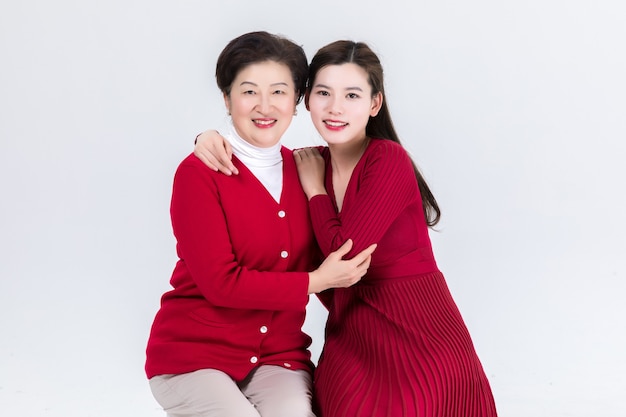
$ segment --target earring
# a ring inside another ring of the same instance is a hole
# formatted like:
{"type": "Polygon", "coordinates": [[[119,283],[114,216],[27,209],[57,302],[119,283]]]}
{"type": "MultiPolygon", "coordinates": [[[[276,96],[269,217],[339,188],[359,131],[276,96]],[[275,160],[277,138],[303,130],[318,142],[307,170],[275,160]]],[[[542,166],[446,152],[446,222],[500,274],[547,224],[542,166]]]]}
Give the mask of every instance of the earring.
{"type": "Polygon", "coordinates": [[[294,114],[292,115],[297,116],[298,112],[296,108],[294,111],[294,114]]]}

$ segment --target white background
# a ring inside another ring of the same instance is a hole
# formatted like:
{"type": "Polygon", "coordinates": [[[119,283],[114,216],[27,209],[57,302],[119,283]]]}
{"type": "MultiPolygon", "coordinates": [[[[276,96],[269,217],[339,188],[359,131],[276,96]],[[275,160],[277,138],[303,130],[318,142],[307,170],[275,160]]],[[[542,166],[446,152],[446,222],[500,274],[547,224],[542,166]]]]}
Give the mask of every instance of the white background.
{"type": "MultiPolygon", "coordinates": [[[[231,38],[259,28],[288,36],[304,46],[310,58],[324,44],[342,38],[366,41],[378,52],[386,70],[388,101],[401,137],[428,179],[444,212],[439,231],[431,233],[436,255],[468,326],[490,381],[501,417],[626,417],[626,302],[626,228],[624,191],[626,148],[626,5],[620,0],[436,1],[188,1],[2,0],[0,6],[0,408],[5,416],[36,417],[165,416],[151,396],[143,371],[145,345],[151,322],[176,260],[168,213],[172,176],[177,165],[191,150],[196,133],[222,123],[225,111],[213,77],[216,57],[231,38]]],[[[320,143],[302,105],[284,143],[291,147],[320,143]]],[[[321,345],[324,316],[318,304],[312,305],[307,325],[316,357],[321,345]]]]}

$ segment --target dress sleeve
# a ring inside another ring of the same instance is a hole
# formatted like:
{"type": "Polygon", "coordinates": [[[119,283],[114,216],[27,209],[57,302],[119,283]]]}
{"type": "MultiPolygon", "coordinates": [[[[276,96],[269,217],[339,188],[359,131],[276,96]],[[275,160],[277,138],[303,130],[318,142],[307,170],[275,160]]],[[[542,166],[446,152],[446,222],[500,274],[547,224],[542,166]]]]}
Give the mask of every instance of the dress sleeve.
{"type": "Polygon", "coordinates": [[[354,243],[353,248],[344,258],[349,259],[373,243],[378,243],[382,237],[401,212],[411,203],[420,198],[414,168],[406,150],[396,143],[386,140],[381,140],[371,152],[366,152],[352,174],[341,212],[338,214],[329,195],[314,196],[309,202],[313,227],[319,245],[325,257],[338,248],[348,239],[352,239],[354,243]],[[349,190],[356,186],[356,191],[349,190]]]}
{"type": "Polygon", "coordinates": [[[327,310],[331,310],[333,302],[334,296],[334,288],[330,288],[319,293],[317,293],[317,297],[321,303],[327,310]]]}
{"type": "Polygon", "coordinates": [[[195,286],[206,299],[215,305],[224,307],[267,310],[303,310],[308,300],[308,272],[278,272],[253,270],[238,264],[229,236],[224,213],[219,200],[219,192],[214,177],[215,173],[200,164],[196,164],[186,159],[179,167],[175,175],[171,205],[171,217],[174,234],[177,240],[178,255],[188,271],[172,277],[172,285],[176,287],[195,286]]]}

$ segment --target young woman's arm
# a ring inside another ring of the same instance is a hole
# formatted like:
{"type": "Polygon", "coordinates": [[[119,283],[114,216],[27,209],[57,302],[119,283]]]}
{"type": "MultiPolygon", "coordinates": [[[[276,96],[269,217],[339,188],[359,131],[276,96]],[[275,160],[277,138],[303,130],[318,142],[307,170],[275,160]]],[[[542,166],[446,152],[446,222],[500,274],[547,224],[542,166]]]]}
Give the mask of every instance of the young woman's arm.
{"type": "Polygon", "coordinates": [[[373,243],[378,243],[399,214],[412,202],[420,199],[414,170],[409,156],[403,148],[394,142],[383,140],[378,140],[377,148],[372,152],[366,152],[355,171],[359,170],[357,194],[349,202],[347,194],[341,212],[337,212],[330,196],[320,186],[324,179],[323,172],[320,173],[321,156],[315,152],[309,152],[299,155],[309,160],[305,162],[296,160],[302,185],[309,200],[312,221],[318,244],[325,255],[335,250],[349,238],[355,242],[347,258],[373,243]]]}
{"type": "Polygon", "coordinates": [[[207,130],[196,137],[194,150],[194,154],[212,170],[221,172],[226,175],[238,174],[238,169],[232,164],[232,149],[229,143],[221,136],[217,130],[207,130]]]}

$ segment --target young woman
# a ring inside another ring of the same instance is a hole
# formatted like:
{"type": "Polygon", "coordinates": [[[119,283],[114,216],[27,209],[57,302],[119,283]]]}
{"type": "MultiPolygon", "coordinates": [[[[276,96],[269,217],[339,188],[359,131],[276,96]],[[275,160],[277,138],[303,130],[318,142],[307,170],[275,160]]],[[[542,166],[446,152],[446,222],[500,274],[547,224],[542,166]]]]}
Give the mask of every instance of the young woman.
{"type": "MultiPolygon", "coordinates": [[[[327,148],[307,148],[294,152],[301,183],[309,201],[309,208],[317,240],[324,254],[329,254],[349,238],[355,243],[347,257],[375,242],[378,246],[366,276],[355,286],[327,291],[320,298],[329,310],[324,346],[314,378],[314,395],[318,417],[348,417],[357,416],[380,417],[494,417],[497,413],[489,384],[463,320],[434,258],[427,228],[439,222],[440,210],[429,188],[400,142],[393,125],[384,94],[383,70],[378,58],[366,44],[339,40],[320,49],[311,62],[305,103],[317,130],[328,144],[327,148]]],[[[199,145],[205,154],[209,148],[202,137],[199,145]]]]}
{"type": "Polygon", "coordinates": [[[172,290],[164,294],[149,337],[145,368],[153,394],[170,417],[194,416],[255,417],[311,417],[311,384],[310,337],[302,332],[308,295],[330,288],[350,286],[362,277],[368,268],[374,245],[348,261],[340,259],[350,250],[351,242],[329,255],[319,268],[315,269],[319,255],[311,227],[306,198],[299,183],[292,153],[280,145],[280,138],[289,125],[306,86],[307,60],[301,47],[286,39],[263,32],[252,32],[232,40],[218,57],[216,77],[232,120],[231,131],[227,132],[238,152],[234,162],[241,173],[234,178],[213,172],[192,154],[182,161],[175,174],[171,205],[171,215],[179,259],[171,277],[172,290]]]}

